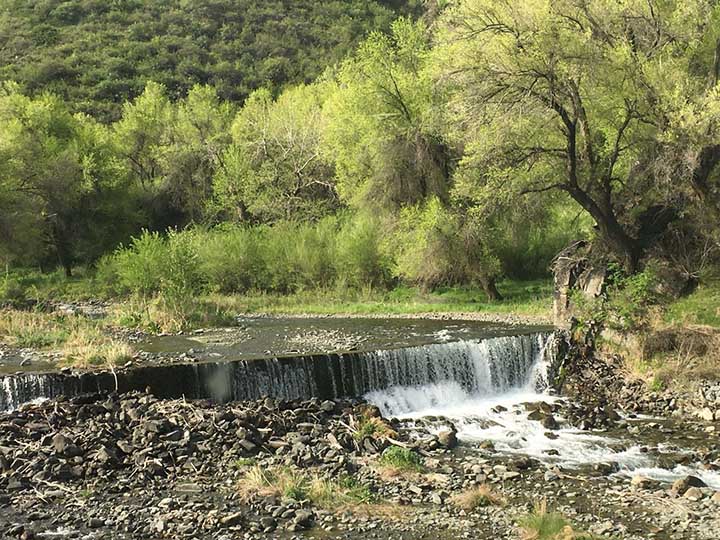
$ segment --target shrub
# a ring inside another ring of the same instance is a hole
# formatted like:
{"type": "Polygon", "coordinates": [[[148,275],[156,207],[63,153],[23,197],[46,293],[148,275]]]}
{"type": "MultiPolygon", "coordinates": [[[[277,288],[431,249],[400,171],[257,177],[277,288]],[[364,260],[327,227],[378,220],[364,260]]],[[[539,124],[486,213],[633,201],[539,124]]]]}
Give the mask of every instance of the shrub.
{"type": "Polygon", "coordinates": [[[169,250],[166,240],[158,233],[145,231],[138,237],[133,237],[129,246],[119,248],[114,255],[112,262],[108,263],[115,268],[105,268],[103,274],[107,276],[116,276],[122,288],[131,292],[142,295],[149,295],[160,291],[163,277],[167,271],[166,264],[169,257],[169,250]]]}
{"type": "Polygon", "coordinates": [[[423,471],[422,459],[418,454],[409,449],[396,446],[391,446],[384,451],[380,458],[380,463],[385,466],[395,470],[408,472],[415,471],[423,471]]]}
{"type": "Polygon", "coordinates": [[[261,290],[268,288],[267,269],[264,251],[264,244],[267,234],[267,227],[244,227],[225,226],[198,235],[197,242],[199,269],[209,290],[222,293],[243,293],[254,289],[261,290]]]}
{"type": "Polygon", "coordinates": [[[19,279],[6,275],[4,279],[0,283],[0,305],[5,304],[15,306],[22,304],[27,300],[27,288],[23,285],[19,279]]]}
{"type": "Polygon", "coordinates": [[[494,254],[488,241],[490,231],[478,220],[472,216],[455,213],[444,207],[438,199],[432,199],[422,206],[408,207],[403,210],[397,227],[391,240],[392,248],[396,254],[394,272],[396,276],[418,285],[425,289],[431,289],[441,285],[470,284],[480,284],[492,300],[495,294],[494,283],[501,270],[500,262],[494,254]]]}
{"type": "Polygon", "coordinates": [[[480,507],[493,506],[500,506],[504,505],[504,500],[498,495],[488,486],[484,484],[463,491],[452,496],[451,501],[454,505],[468,512],[480,507]]]}
{"type": "Polygon", "coordinates": [[[345,220],[337,234],[336,247],[334,265],[337,276],[342,285],[353,288],[374,287],[384,286],[388,284],[391,276],[391,264],[382,247],[382,227],[380,221],[375,217],[369,214],[360,214],[345,220]]]}

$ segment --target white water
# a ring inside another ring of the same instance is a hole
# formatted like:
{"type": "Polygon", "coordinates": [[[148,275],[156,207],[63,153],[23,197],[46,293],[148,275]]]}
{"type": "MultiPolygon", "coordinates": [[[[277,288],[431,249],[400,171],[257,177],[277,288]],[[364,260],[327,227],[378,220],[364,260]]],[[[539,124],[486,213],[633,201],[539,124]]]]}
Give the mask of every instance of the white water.
{"type": "MultiPolygon", "coordinates": [[[[687,475],[699,476],[709,486],[720,489],[720,473],[693,467],[679,466],[672,470],[658,468],[653,456],[641,451],[641,446],[630,440],[625,441],[595,433],[580,431],[564,425],[553,433],[558,437],[550,438],[545,435],[548,431],[540,422],[527,419],[528,412],[521,403],[550,402],[556,399],[544,392],[547,377],[546,338],[539,336],[534,359],[523,375],[515,371],[511,377],[497,364],[498,360],[506,360],[511,349],[497,350],[507,344],[492,340],[474,344],[473,359],[475,380],[472,384],[460,383],[448,377],[430,384],[394,387],[368,392],[364,398],[378,406],[385,416],[409,419],[432,417],[444,417],[456,425],[459,440],[469,443],[492,441],[496,451],[508,454],[531,456],[549,465],[556,464],[563,468],[572,469],[598,463],[617,463],[620,469],[618,474],[630,476],[640,475],[668,482],[687,475]],[[515,386],[508,386],[507,380],[519,381],[515,386]]],[[[509,369],[516,370],[523,362],[508,362],[509,369]]],[[[437,422],[436,431],[443,430],[446,424],[441,420],[437,422]]]]}

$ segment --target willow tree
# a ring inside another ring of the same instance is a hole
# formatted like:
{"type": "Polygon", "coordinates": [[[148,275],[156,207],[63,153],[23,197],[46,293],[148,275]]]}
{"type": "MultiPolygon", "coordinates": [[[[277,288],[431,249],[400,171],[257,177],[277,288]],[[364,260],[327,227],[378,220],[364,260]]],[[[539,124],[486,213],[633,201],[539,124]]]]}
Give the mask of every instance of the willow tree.
{"type": "Polygon", "coordinates": [[[337,85],[326,106],[327,126],[324,132],[324,146],[327,159],[335,165],[338,179],[338,190],[344,201],[357,206],[373,203],[392,208],[419,203],[434,195],[447,201],[451,165],[450,152],[439,134],[436,112],[440,99],[433,91],[432,82],[425,71],[430,47],[429,30],[420,22],[400,19],[393,24],[391,34],[374,32],[341,67],[336,77],[337,85]]]}
{"type": "Polygon", "coordinates": [[[674,80],[686,80],[690,58],[699,39],[709,31],[710,2],[700,0],[660,2],[652,0],[532,0],[528,1],[460,0],[443,18],[435,60],[440,81],[455,92],[451,105],[455,118],[455,135],[467,146],[463,167],[464,189],[486,199],[500,193],[529,194],[558,190],[566,193],[593,218],[608,249],[630,272],[636,269],[645,249],[631,215],[656,203],[650,163],[656,156],[662,134],[670,128],[668,111],[674,80]]]}
{"type": "Polygon", "coordinates": [[[324,92],[321,84],[307,86],[303,85],[286,90],[275,101],[269,91],[262,89],[252,93],[236,117],[231,128],[232,142],[222,155],[222,167],[218,169],[214,180],[215,200],[221,210],[233,219],[240,220],[250,219],[267,222],[283,219],[319,218],[338,206],[338,201],[331,167],[320,156],[320,135],[324,125],[323,108],[324,92]]]}

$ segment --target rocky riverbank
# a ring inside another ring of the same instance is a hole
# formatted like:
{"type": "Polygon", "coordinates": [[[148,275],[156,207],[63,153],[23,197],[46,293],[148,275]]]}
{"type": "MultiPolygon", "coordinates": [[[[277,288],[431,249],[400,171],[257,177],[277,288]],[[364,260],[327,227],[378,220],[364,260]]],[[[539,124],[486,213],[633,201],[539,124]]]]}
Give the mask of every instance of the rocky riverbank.
{"type": "MultiPolygon", "coordinates": [[[[491,443],[457,444],[453,426],[436,417],[425,422],[404,422],[381,418],[376,408],[357,401],[329,401],[279,402],[271,399],[223,405],[179,400],[159,400],[148,394],[106,395],[96,394],[45,402],[0,415],[0,535],[9,538],[174,538],[287,538],[322,532],[324,538],[519,538],[518,522],[542,499],[573,521],[577,527],[606,538],[687,540],[714,539],[720,523],[720,495],[692,476],[674,484],[616,474],[612,463],[572,470],[523,456],[497,453],[491,443]],[[488,485],[496,502],[468,507],[459,496],[488,485]],[[296,490],[277,484],[282,476],[294,479],[296,490]],[[325,496],[310,495],[319,481],[325,496]],[[395,454],[404,458],[398,463],[385,457],[395,454]]],[[[525,404],[520,412],[543,424],[550,438],[561,423],[572,422],[587,429],[605,422],[604,430],[642,433],[649,453],[657,450],[657,441],[696,440],[692,456],[710,467],[720,468],[718,443],[704,437],[706,424],[682,426],[649,421],[632,424],[605,410],[602,423],[594,408],[562,400],[554,403],[525,404]]]]}

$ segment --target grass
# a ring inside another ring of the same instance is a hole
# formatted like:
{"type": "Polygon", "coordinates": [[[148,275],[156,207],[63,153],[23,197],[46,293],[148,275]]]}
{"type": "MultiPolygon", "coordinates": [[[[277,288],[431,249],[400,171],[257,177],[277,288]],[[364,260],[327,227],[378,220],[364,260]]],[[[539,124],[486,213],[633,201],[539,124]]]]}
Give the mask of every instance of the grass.
{"type": "Polygon", "coordinates": [[[85,369],[104,366],[111,367],[117,366],[133,358],[134,351],[131,346],[126,343],[110,338],[95,330],[75,330],[64,343],[62,364],[85,369]]]}
{"type": "Polygon", "coordinates": [[[459,493],[453,495],[450,500],[452,504],[465,511],[469,512],[481,507],[494,506],[504,506],[505,502],[503,498],[497,494],[486,484],[483,484],[478,486],[467,489],[459,493]]]}
{"type": "Polygon", "coordinates": [[[355,431],[352,436],[358,441],[361,441],[367,437],[374,439],[380,439],[390,437],[396,437],[397,433],[381,418],[373,417],[368,418],[363,416],[362,415],[354,425],[355,431]]]}
{"type": "Polygon", "coordinates": [[[132,328],[140,328],[154,333],[161,332],[174,333],[183,330],[205,327],[232,326],[235,322],[234,317],[222,309],[218,304],[202,299],[187,299],[181,303],[171,302],[160,297],[149,299],[134,297],[114,307],[111,317],[113,323],[123,327],[132,328]]]}
{"type": "Polygon", "coordinates": [[[512,314],[548,318],[552,304],[552,284],[549,280],[521,281],[502,281],[498,286],[505,299],[497,302],[488,301],[481,289],[470,287],[444,287],[431,292],[424,292],[418,288],[400,287],[388,292],[375,290],[357,291],[347,291],[327,290],[299,292],[291,295],[276,295],[259,293],[235,296],[210,295],[204,298],[208,303],[216,305],[219,310],[240,313],[295,314],[346,314],[361,315],[435,313],[484,313],[512,314]]]}
{"type": "Polygon", "coordinates": [[[61,345],[66,341],[77,324],[73,317],[30,311],[22,311],[7,308],[0,310],[0,340],[12,346],[23,348],[34,348],[41,349],[61,345]]]}
{"type": "Polygon", "coordinates": [[[720,279],[708,279],[699,285],[696,291],[686,297],[679,299],[667,306],[664,316],[665,323],[677,325],[702,325],[720,329],[720,279]]]}
{"type": "Polygon", "coordinates": [[[238,488],[241,500],[246,503],[253,501],[256,497],[278,496],[300,501],[307,501],[324,508],[338,508],[346,505],[369,504],[374,500],[368,488],[358,483],[350,477],[345,477],[337,480],[324,478],[316,474],[301,472],[291,468],[265,469],[259,466],[255,466],[244,474],[238,484],[238,488]]]}
{"type": "Polygon", "coordinates": [[[409,449],[396,446],[391,446],[382,453],[379,460],[380,465],[387,470],[399,473],[412,472],[422,472],[424,469],[421,456],[409,449]]]}
{"type": "Polygon", "coordinates": [[[548,511],[546,501],[543,500],[535,504],[533,512],[524,516],[519,520],[521,540],[593,540],[598,537],[586,533],[575,531],[570,523],[561,513],[553,511],[548,511]]]}
{"type": "Polygon", "coordinates": [[[42,350],[59,350],[62,355],[61,364],[82,368],[118,365],[133,357],[133,351],[130,346],[105,334],[100,324],[80,316],[10,309],[0,309],[0,341],[19,348],[32,348],[42,350]]]}
{"type": "Polygon", "coordinates": [[[238,458],[231,464],[235,469],[242,470],[248,467],[252,467],[256,465],[257,460],[254,458],[238,458]]]}

